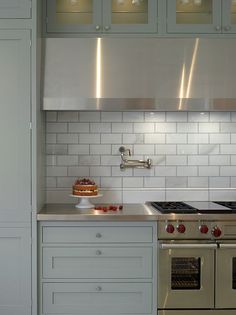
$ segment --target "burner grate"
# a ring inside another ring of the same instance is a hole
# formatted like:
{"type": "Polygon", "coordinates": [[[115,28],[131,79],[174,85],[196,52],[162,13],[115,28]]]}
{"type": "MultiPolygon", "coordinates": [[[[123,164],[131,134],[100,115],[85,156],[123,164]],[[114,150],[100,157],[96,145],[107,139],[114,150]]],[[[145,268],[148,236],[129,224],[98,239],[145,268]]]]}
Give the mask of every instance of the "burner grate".
{"type": "Polygon", "coordinates": [[[217,202],[213,202],[215,203],[228,208],[234,210],[236,210],[236,201],[215,201],[217,202]]]}
{"type": "Polygon", "coordinates": [[[151,205],[155,208],[162,213],[197,213],[197,209],[183,202],[176,202],[172,201],[174,202],[151,202],[151,205]]]}

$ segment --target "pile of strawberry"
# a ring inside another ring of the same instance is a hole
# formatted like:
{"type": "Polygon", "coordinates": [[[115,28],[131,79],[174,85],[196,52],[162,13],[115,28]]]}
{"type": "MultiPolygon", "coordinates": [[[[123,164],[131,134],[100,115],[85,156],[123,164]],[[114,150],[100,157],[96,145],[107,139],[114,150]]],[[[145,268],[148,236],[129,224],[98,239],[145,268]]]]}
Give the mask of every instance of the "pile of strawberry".
{"type": "Polygon", "coordinates": [[[98,210],[105,212],[112,211],[116,212],[114,211],[119,211],[123,210],[123,205],[117,205],[119,206],[113,205],[110,205],[106,206],[94,206],[96,207],[93,209],[98,210]]]}
{"type": "Polygon", "coordinates": [[[87,178],[82,178],[84,179],[78,179],[75,184],[80,185],[95,185],[95,182],[87,178]]]}

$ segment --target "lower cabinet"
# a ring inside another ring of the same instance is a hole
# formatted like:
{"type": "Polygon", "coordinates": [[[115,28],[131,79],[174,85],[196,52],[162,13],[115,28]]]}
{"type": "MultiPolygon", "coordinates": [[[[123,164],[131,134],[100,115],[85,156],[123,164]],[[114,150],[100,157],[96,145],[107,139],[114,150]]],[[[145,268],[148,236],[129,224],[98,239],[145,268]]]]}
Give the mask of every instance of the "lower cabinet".
{"type": "Polygon", "coordinates": [[[148,222],[96,222],[91,223],[87,222],[80,223],[66,222],[62,223],[50,222],[41,222],[39,226],[39,252],[40,264],[39,268],[40,280],[40,306],[39,315],[59,314],[96,315],[104,314],[113,315],[123,314],[156,315],[157,309],[156,304],[156,257],[157,253],[156,246],[156,224],[148,222]],[[59,239],[54,237],[60,234],[59,239]]]}
{"type": "Polygon", "coordinates": [[[7,227],[0,226],[0,315],[31,315],[31,231],[30,227],[6,226],[7,227]]]}

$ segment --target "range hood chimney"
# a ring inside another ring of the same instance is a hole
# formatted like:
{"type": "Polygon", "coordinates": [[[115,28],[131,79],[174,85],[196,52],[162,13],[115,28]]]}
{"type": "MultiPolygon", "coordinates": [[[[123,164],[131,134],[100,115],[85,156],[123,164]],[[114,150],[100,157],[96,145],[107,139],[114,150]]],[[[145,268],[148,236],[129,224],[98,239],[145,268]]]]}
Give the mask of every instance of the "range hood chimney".
{"type": "Polygon", "coordinates": [[[116,111],[123,110],[162,111],[236,111],[236,64],[235,60],[236,52],[236,39],[182,38],[54,38],[48,38],[45,45],[45,58],[43,104],[43,110],[95,110],[116,111]]]}

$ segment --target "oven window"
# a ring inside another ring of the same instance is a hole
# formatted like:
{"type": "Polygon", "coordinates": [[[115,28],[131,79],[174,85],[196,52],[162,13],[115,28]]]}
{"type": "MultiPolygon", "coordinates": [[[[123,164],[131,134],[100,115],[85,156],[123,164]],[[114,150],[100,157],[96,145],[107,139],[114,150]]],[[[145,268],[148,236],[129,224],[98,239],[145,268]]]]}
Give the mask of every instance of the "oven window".
{"type": "Polygon", "coordinates": [[[232,267],[232,274],[233,284],[232,282],[233,289],[236,289],[236,258],[233,258],[232,264],[233,262],[232,267]]]}
{"type": "Polygon", "coordinates": [[[174,290],[199,290],[201,286],[200,280],[201,278],[201,258],[191,257],[174,257],[173,259],[172,257],[171,268],[171,289],[174,290]]]}

